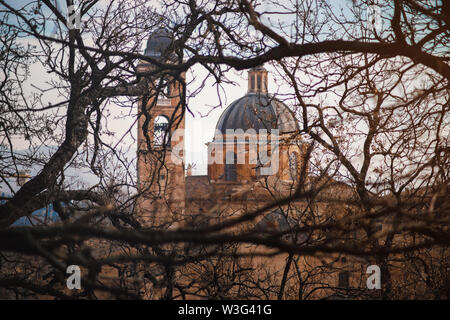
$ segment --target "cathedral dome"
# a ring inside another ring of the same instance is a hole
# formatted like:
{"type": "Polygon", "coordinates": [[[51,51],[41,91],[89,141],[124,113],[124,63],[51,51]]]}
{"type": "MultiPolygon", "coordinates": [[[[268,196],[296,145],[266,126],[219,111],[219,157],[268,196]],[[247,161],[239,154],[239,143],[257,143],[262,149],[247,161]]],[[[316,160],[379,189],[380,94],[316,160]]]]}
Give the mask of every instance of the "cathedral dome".
{"type": "Polygon", "coordinates": [[[244,130],[253,129],[257,131],[264,129],[270,132],[274,129],[278,129],[280,134],[293,132],[299,129],[298,124],[292,111],[283,103],[268,94],[268,72],[264,67],[260,66],[255,68],[250,69],[248,73],[248,94],[230,104],[225,110],[219,119],[216,127],[222,134],[226,134],[226,129],[231,129],[235,130],[240,129],[244,130]]]}
{"type": "Polygon", "coordinates": [[[260,66],[248,70],[248,90],[247,94],[231,103],[223,112],[216,126],[216,134],[212,142],[208,143],[208,178],[215,183],[246,183],[257,180],[264,176],[273,176],[276,181],[287,181],[291,183],[297,175],[300,151],[299,140],[293,134],[299,131],[299,126],[294,114],[289,107],[268,93],[268,71],[260,66]],[[277,134],[294,139],[281,139],[282,143],[278,144],[277,134]],[[270,139],[270,143],[263,138],[268,138],[263,130],[274,135],[270,139]]]}
{"type": "Polygon", "coordinates": [[[258,130],[265,129],[269,132],[273,129],[278,129],[280,134],[285,133],[293,132],[298,130],[298,124],[293,113],[285,104],[263,92],[249,92],[246,95],[230,104],[222,114],[215,128],[225,134],[227,129],[241,129],[245,130],[252,129],[258,130]]]}

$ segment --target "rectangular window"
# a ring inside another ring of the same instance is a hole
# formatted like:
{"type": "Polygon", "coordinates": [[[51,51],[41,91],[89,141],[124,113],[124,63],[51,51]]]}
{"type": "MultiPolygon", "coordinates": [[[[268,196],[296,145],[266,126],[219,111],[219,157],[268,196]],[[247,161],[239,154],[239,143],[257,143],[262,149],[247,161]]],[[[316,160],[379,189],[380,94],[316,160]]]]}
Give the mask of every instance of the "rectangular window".
{"type": "Polygon", "coordinates": [[[236,166],[237,161],[237,157],[235,153],[231,151],[230,151],[226,153],[225,176],[225,180],[228,181],[236,181],[237,177],[236,166]]]}
{"type": "Polygon", "coordinates": [[[339,273],[339,281],[338,286],[341,288],[348,288],[349,286],[349,273],[348,271],[344,271],[339,273]]]}
{"type": "Polygon", "coordinates": [[[251,91],[255,91],[255,76],[253,75],[250,76],[251,84],[251,91]]]}
{"type": "Polygon", "coordinates": [[[234,164],[226,164],[225,167],[225,180],[228,181],[236,181],[237,179],[236,165],[234,164]]]}
{"type": "Polygon", "coordinates": [[[257,78],[257,85],[258,91],[261,91],[261,87],[262,83],[261,75],[258,75],[257,78]]]}
{"type": "Polygon", "coordinates": [[[382,223],[376,223],[375,226],[375,230],[373,231],[378,232],[382,231],[382,223]]]}

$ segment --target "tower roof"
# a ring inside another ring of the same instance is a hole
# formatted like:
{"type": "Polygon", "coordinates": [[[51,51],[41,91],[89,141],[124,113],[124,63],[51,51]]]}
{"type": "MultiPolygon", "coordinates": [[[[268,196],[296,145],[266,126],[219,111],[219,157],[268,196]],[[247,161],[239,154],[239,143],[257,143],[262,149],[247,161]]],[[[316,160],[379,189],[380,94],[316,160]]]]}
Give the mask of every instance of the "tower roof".
{"type": "Polygon", "coordinates": [[[265,129],[269,132],[274,129],[278,129],[281,134],[297,131],[299,127],[293,112],[282,102],[268,94],[268,72],[263,66],[259,66],[248,70],[248,93],[239,99],[236,100],[227,107],[219,119],[216,129],[225,134],[227,129],[231,129],[235,130],[240,129],[244,130],[253,129],[257,131],[265,129]]]}
{"type": "Polygon", "coordinates": [[[225,134],[227,129],[232,129],[234,130],[241,129],[245,130],[252,129],[258,130],[265,129],[270,133],[272,129],[279,129],[280,133],[286,133],[298,130],[298,124],[292,111],[282,102],[264,93],[252,93],[250,92],[241,98],[236,100],[228,106],[219,119],[216,128],[225,134]]]}
{"type": "Polygon", "coordinates": [[[161,58],[165,56],[167,50],[171,44],[173,40],[171,35],[167,29],[163,28],[159,28],[152,33],[148,38],[144,55],[155,58],[161,58]]]}

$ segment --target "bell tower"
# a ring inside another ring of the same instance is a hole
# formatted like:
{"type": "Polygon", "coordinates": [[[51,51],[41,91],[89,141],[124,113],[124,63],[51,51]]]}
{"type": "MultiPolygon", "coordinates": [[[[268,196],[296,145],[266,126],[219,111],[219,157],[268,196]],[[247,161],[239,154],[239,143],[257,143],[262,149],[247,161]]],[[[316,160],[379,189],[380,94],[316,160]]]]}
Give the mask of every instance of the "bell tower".
{"type": "MultiPolygon", "coordinates": [[[[137,136],[138,140],[138,185],[140,197],[138,208],[139,219],[145,226],[166,228],[180,220],[184,214],[185,206],[184,142],[185,121],[181,103],[182,87],[181,81],[184,81],[184,73],[177,79],[170,75],[157,72],[155,65],[148,63],[142,63],[137,66],[137,77],[145,77],[149,80],[150,94],[139,99],[138,132],[137,136]]],[[[144,54],[155,59],[165,63],[170,63],[174,59],[166,52],[172,41],[172,36],[164,29],[158,29],[149,37],[144,54]]]]}

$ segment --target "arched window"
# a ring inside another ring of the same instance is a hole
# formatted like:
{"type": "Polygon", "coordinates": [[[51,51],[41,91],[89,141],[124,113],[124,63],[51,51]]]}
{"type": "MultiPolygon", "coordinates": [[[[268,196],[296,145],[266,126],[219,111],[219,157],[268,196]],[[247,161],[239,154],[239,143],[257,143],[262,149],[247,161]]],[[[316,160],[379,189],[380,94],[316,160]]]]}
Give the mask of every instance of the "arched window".
{"type": "Polygon", "coordinates": [[[237,179],[237,172],[236,167],[237,157],[235,153],[229,150],[226,154],[225,173],[225,180],[228,181],[236,181],[237,179]]]}
{"type": "Polygon", "coordinates": [[[164,85],[163,90],[163,96],[166,98],[170,99],[172,94],[171,85],[172,87],[172,82],[166,80],[163,85],[164,85]]]}
{"type": "Polygon", "coordinates": [[[156,146],[160,146],[165,145],[169,146],[169,140],[170,136],[169,127],[169,120],[166,116],[162,115],[160,115],[155,118],[154,125],[154,135],[153,139],[155,147],[156,146]]]}
{"type": "Polygon", "coordinates": [[[293,152],[289,154],[289,171],[291,180],[295,181],[297,180],[298,166],[298,160],[297,153],[295,152],[293,152]]]}

